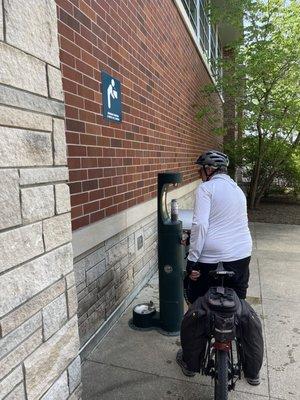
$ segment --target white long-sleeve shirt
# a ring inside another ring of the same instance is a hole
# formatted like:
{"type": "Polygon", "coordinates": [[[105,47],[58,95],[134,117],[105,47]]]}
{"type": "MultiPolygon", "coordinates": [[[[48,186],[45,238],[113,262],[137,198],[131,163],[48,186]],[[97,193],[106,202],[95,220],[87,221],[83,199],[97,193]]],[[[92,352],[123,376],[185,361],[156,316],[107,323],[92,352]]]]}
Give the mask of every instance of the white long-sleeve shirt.
{"type": "Polygon", "coordinates": [[[252,247],[252,241],[248,225],[246,198],[243,192],[233,180],[227,174],[216,174],[207,182],[200,184],[196,191],[195,202],[188,259],[192,261],[197,261],[205,263],[216,263],[222,261],[227,262],[245,258],[251,255],[252,247]]]}

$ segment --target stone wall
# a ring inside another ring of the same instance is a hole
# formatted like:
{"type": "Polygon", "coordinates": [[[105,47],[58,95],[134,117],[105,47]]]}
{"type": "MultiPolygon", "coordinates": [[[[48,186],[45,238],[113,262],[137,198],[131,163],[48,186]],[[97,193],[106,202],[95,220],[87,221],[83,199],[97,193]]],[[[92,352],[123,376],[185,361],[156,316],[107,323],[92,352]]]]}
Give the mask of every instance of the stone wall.
{"type": "MultiPolygon", "coordinates": [[[[147,216],[127,229],[101,243],[90,251],[76,258],[74,266],[75,277],[78,296],[78,307],[79,329],[81,348],[98,330],[101,337],[101,331],[114,311],[124,302],[128,305],[133,293],[138,291],[153,274],[157,269],[157,216],[156,212],[147,216]]],[[[178,200],[179,207],[183,209],[193,209],[193,193],[188,193],[178,200]]],[[[124,310],[124,306],[119,314],[124,310]]]]}
{"type": "Polygon", "coordinates": [[[71,230],[69,188],[66,183],[68,176],[64,122],[64,108],[58,48],[56,4],[54,0],[0,0],[0,198],[0,393],[0,399],[44,399],[80,399],[80,369],[77,309],[77,300],[73,268],[73,255],[71,243],[71,230]]]}

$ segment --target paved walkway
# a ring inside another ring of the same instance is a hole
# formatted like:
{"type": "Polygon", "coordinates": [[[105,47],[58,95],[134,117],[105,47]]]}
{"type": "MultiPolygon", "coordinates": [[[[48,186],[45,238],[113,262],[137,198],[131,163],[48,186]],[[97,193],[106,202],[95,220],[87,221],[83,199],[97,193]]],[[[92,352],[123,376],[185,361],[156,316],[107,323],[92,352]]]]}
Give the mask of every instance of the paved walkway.
{"type": "MultiPolygon", "coordinates": [[[[265,346],[265,355],[261,386],[252,387],[242,380],[237,383],[236,391],[230,393],[229,399],[236,400],[294,400],[299,399],[300,387],[300,266],[300,226],[255,223],[251,226],[254,242],[254,248],[251,264],[251,277],[248,300],[260,315],[264,326],[265,346]]],[[[179,338],[164,336],[155,331],[147,332],[135,331],[129,328],[128,321],[131,317],[132,305],[143,301],[153,300],[158,305],[158,288],[156,276],[142,291],[127,311],[105,338],[100,343],[90,355],[83,365],[83,400],[204,400],[213,399],[213,390],[210,379],[199,375],[194,378],[188,378],[184,376],[175,361],[175,355],[180,344],[179,338]]]]}

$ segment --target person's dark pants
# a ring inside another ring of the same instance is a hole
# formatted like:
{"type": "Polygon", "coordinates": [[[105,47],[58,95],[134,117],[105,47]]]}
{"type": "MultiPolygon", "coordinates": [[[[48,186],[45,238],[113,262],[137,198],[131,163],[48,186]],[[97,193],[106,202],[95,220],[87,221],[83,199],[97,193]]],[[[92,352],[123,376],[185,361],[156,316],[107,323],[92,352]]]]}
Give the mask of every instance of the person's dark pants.
{"type": "MultiPolygon", "coordinates": [[[[231,278],[225,277],[224,282],[224,286],[234,289],[236,293],[240,299],[245,299],[247,291],[249,279],[249,265],[251,257],[246,258],[230,262],[223,262],[224,269],[230,271],[234,271],[235,275],[231,278]]],[[[200,271],[200,276],[197,281],[193,281],[188,277],[186,277],[187,288],[187,296],[190,303],[193,303],[198,297],[206,295],[205,294],[211,286],[218,286],[220,281],[215,279],[209,275],[209,271],[217,269],[218,263],[214,264],[202,263],[199,262],[196,269],[200,271]]]]}

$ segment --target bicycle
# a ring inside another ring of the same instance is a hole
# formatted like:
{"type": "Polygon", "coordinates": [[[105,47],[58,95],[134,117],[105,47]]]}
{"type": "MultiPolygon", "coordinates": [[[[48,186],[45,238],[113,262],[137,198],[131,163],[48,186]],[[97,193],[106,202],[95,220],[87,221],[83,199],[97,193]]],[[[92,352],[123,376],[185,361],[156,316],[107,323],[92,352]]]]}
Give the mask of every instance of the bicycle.
{"type": "Polygon", "coordinates": [[[221,279],[221,285],[216,287],[211,287],[205,296],[208,304],[208,308],[210,328],[210,332],[201,369],[202,375],[211,376],[214,381],[214,400],[227,400],[229,391],[234,390],[237,380],[241,379],[242,365],[242,353],[241,344],[236,335],[237,317],[237,305],[235,291],[224,286],[224,278],[234,276],[235,272],[224,270],[222,263],[219,263],[218,268],[209,274],[216,279],[221,279]]]}

